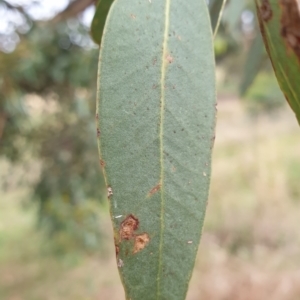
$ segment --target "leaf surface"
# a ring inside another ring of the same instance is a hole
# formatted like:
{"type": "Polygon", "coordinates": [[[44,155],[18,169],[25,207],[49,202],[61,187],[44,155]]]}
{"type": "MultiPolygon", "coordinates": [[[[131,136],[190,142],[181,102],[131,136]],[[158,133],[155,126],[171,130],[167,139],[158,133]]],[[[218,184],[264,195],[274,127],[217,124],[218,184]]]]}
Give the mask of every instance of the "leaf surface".
{"type": "Polygon", "coordinates": [[[107,16],[110,8],[114,0],[99,0],[97,5],[96,10],[91,26],[91,34],[92,38],[96,44],[100,45],[104,27],[107,16]]]}
{"type": "Polygon", "coordinates": [[[264,42],[279,84],[289,104],[295,113],[300,124],[300,37],[300,3],[296,0],[256,0],[257,13],[264,42]]]}
{"type": "Polygon", "coordinates": [[[111,9],[105,26],[100,53],[97,110],[100,161],[107,186],[115,239],[117,260],[127,299],[136,300],[170,299],[175,300],[185,299],[189,281],[192,273],[201,233],[208,196],[211,167],[211,158],[214,136],[216,106],[213,42],[208,10],[205,0],[191,0],[187,2],[179,0],[152,1],[146,0],[116,0],[111,9]]]}

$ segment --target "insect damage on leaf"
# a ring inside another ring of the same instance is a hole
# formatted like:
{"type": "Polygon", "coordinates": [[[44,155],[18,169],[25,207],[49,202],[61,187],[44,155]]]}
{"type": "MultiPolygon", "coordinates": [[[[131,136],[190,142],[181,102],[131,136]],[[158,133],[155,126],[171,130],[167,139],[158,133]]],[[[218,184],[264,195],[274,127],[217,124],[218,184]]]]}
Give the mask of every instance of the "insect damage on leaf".
{"type": "Polygon", "coordinates": [[[273,15],[273,13],[270,5],[269,0],[263,0],[261,5],[260,8],[260,12],[262,20],[266,22],[270,21],[273,15]]]}
{"type": "Polygon", "coordinates": [[[111,187],[109,186],[108,185],[107,192],[107,197],[109,198],[113,195],[113,191],[111,187]]]}
{"type": "MultiPolygon", "coordinates": [[[[138,229],[139,225],[139,221],[136,217],[131,214],[131,215],[127,216],[126,218],[121,224],[119,232],[120,240],[134,240],[133,254],[135,254],[139,252],[145,248],[149,242],[150,240],[149,235],[146,233],[139,234],[135,234],[135,231],[138,229]]],[[[116,244],[116,254],[118,257],[119,251],[119,245],[116,244]]]]}
{"type": "Polygon", "coordinates": [[[281,36],[283,37],[288,48],[292,50],[296,55],[300,62],[300,14],[299,5],[297,0],[281,0],[280,5],[282,13],[281,16],[281,36]]]}
{"type": "Polygon", "coordinates": [[[124,265],[124,264],[123,260],[119,259],[118,258],[117,264],[118,268],[122,268],[124,265]]]}
{"type": "Polygon", "coordinates": [[[120,236],[121,240],[128,240],[132,238],[133,238],[134,234],[134,230],[135,232],[138,228],[139,224],[139,220],[135,217],[133,215],[129,215],[121,224],[120,232],[120,236]]]}
{"type": "Polygon", "coordinates": [[[149,242],[150,241],[149,237],[147,233],[145,233],[135,236],[135,240],[133,253],[135,254],[139,252],[144,249],[149,242]]]}

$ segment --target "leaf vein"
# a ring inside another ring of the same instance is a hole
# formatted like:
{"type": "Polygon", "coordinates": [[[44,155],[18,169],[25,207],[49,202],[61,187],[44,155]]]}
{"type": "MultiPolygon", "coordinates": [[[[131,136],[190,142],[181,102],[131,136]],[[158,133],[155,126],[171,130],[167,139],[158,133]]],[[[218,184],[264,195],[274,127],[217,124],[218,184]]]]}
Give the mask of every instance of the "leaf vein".
{"type": "Polygon", "coordinates": [[[163,240],[164,230],[164,204],[165,206],[164,199],[164,156],[163,139],[164,121],[165,99],[165,81],[167,65],[167,59],[166,61],[167,54],[168,38],[170,18],[170,10],[171,0],[166,0],[165,13],[165,18],[163,44],[162,58],[161,77],[160,88],[161,88],[160,111],[160,134],[159,132],[160,140],[160,159],[161,171],[160,175],[161,189],[161,230],[160,234],[159,255],[159,261],[157,281],[157,299],[160,299],[161,289],[162,265],[161,261],[162,261],[163,240]]]}

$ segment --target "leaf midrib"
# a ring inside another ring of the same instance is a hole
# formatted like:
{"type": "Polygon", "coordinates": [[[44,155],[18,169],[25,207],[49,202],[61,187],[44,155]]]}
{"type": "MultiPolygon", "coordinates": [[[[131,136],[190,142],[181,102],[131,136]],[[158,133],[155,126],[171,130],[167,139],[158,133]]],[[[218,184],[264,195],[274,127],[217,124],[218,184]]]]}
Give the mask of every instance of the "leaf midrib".
{"type": "Polygon", "coordinates": [[[159,259],[158,264],[157,287],[157,298],[158,300],[160,295],[161,289],[162,267],[162,258],[164,226],[164,208],[165,204],[164,193],[164,147],[163,140],[164,122],[165,100],[165,87],[166,71],[168,63],[166,58],[168,54],[168,36],[170,20],[170,12],[171,0],[166,0],[165,13],[164,33],[163,42],[162,60],[161,75],[160,85],[161,85],[160,110],[160,134],[159,138],[160,142],[160,166],[161,170],[160,175],[160,181],[161,189],[160,193],[161,197],[160,228],[159,259]]]}

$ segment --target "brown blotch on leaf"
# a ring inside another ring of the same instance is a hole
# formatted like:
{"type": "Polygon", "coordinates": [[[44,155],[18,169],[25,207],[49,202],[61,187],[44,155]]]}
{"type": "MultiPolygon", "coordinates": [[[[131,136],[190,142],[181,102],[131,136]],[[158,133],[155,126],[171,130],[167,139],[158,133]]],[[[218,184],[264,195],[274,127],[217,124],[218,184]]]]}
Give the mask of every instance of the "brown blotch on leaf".
{"type": "Polygon", "coordinates": [[[150,239],[147,233],[145,233],[135,236],[135,240],[133,252],[135,254],[139,252],[144,249],[147,245],[149,243],[150,239]]]}
{"type": "Polygon", "coordinates": [[[148,197],[150,197],[154,195],[154,194],[160,190],[161,186],[160,182],[159,184],[158,184],[154,187],[152,188],[148,194],[148,197]]]}
{"type": "Polygon", "coordinates": [[[134,231],[138,229],[139,224],[139,220],[135,217],[133,215],[129,215],[121,224],[120,231],[120,236],[121,240],[128,240],[134,237],[134,231]]]}
{"type": "Polygon", "coordinates": [[[270,5],[269,0],[263,0],[261,5],[260,8],[260,14],[263,21],[267,22],[271,20],[273,15],[273,13],[270,5]]]}
{"type": "Polygon", "coordinates": [[[300,62],[300,12],[297,0],[281,0],[280,5],[282,13],[281,16],[281,36],[283,37],[288,48],[292,50],[296,55],[300,62]]]}
{"type": "Polygon", "coordinates": [[[120,249],[118,245],[115,245],[116,258],[117,257],[118,257],[120,249]]]}
{"type": "Polygon", "coordinates": [[[106,165],[104,160],[100,159],[100,165],[101,167],[105,167],[105,165],[106,165]]]}

